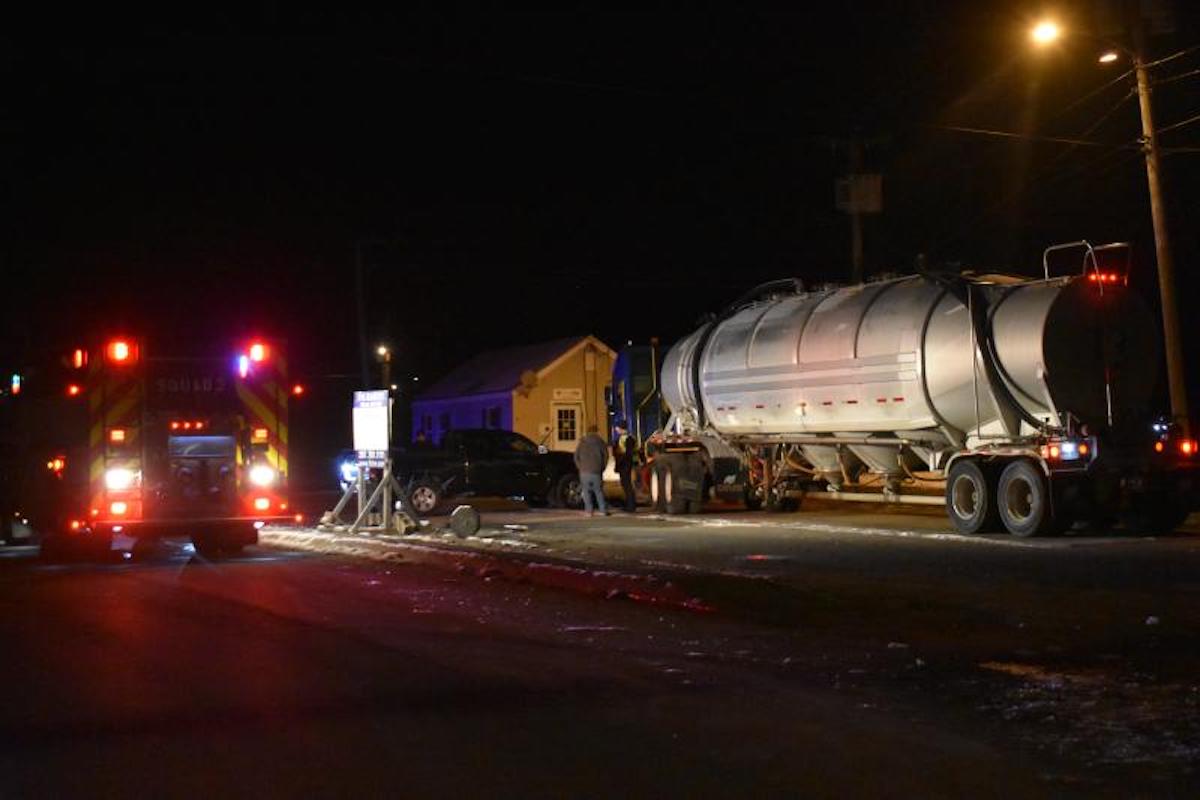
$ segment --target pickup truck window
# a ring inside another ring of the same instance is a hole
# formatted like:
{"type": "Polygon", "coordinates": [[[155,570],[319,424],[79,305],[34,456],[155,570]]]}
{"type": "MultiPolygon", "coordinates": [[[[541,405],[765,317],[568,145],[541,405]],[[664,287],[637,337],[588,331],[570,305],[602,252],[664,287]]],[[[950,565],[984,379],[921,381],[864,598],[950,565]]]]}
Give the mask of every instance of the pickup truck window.
{"type": "Polygon", "coordinates": [[[518,434],[509,434],[504,437],[501,446],[501,450],[505,449],[519,453],[526,454],[537,454],[537,448],[531,441],[518,434]]]}

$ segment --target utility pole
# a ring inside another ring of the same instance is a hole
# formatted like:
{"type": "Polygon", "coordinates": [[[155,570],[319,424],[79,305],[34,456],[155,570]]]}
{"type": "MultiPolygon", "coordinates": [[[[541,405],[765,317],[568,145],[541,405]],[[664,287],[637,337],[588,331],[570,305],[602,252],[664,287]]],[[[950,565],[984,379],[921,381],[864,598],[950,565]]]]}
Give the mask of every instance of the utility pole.
{"type": "Polygon", "coordinates": [[[882,210],[882,176],[877,173],[864,173],[864,142],[862,137],[856,133],[847,140],[838,140],[839,144],[844,141],[847,149],[849,173],[836,181],[835,194],[836,207],[850,216],[851,230],[851,282],[857,284],[864,280],[864,216],[868,214],[879,214],[882,210]]]}
{"type": "Polygon", "coordinates": [[[355,278],[357,322],[360,356],[360,386],[365,390],[370,384],[367,337],[366,303],[365,294],[365,268],[363,254],[364,241],[360,239],[355,242],[355,278]]]}
{"type": "Polygon", "coordinates": [[[1158,142],[1153,119],[1150,82],[1144,57],[1144,36],[1142,23],[1139,17],[1133,21],[1134,54],[1133,58],[1142,128],[1142,147],[1145,159],[1156,253],[1158,279],[1162,309],[1164,341],[1172,417],[1182,428],[1185,436],[1191,435],[1183,350],[1180,330],[1173,260],[1169,241],[1166,208],[1162,192],[1158,142]]]}
{"type": "MultiPolygon", "coordinates": [[[[851,263],[852,269],[851,280],[852,284],[861,284],[864,278],[863,253],[862,209],[860,202],[853,202],[850,209],[851,227],[851,263]]],[[[850,138],[849,147],[849,163],[853,192],[863,168],[863,151],[861,139],[857,136],[850,138]]]]}

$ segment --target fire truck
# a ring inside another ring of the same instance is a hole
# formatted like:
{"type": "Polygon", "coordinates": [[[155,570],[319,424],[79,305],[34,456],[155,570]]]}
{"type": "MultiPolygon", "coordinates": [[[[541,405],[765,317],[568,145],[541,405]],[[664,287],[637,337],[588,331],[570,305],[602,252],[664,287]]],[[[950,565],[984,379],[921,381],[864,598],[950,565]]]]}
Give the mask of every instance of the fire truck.
{"type": "Polygon", "coordinates": [[[41,534],[44,556],[110,552],[115,533],[142,540],[166,536],[188,536],[202,554],[232,553],[257,542],[257,530],[267,523],[291,518],[287,497],[289,388],[285,347],[281,341],[256,339],[239,343],[216,355],[175,354],[136,336],[114,336],[35,360],[26,370],[14,372],[3,401],[3,501],[7,527],[19,520],[41,534]]]}

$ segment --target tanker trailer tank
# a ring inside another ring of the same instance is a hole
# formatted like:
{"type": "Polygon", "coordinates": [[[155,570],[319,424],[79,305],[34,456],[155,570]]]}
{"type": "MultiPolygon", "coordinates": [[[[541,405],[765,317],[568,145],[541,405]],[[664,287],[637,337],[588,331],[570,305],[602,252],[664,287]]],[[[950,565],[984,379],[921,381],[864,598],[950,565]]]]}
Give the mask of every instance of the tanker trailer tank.
{"type": "Polygon", "coordinates": [[[672,416],[664,442],[675,450],[655,471],[661,484],[731,484],[729,476],[702,476],[706,436],[743,452],[743,472],[737,477],[749,506],[787,507],[816,485],[843,499],[945,504],[957,529],[972,533],[1004,526],[1018,536],[1054,532],[1072,517],[1051,491],[1087,482],[1098,460],[1098,442],[1115,431],[1149,426],[1149,408],[1157,361],[1153,321],[1143,304],[1115,273],[1099,273],[1094,250],[1088,246],[1082,273],[1034,280],[1006,275],[918,275],[817,292],[786,292],[738,304],[677,343],[663,361],[661,386],[672,416]],[[688,465],[688,443],[699,444],[697,464],[688,465]]]}

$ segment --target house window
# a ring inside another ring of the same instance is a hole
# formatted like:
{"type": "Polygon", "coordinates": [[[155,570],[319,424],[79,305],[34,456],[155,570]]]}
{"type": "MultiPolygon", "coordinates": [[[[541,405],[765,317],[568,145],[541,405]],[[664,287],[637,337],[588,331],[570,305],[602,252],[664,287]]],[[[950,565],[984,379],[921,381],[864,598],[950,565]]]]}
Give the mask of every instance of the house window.
{"type": "Polygon", "coordinates": [[[559,442],[574,441],[577,439],[577,418],[576,409],[572,408],[557,408],[556,413],[557,437],[559,442]]]}

